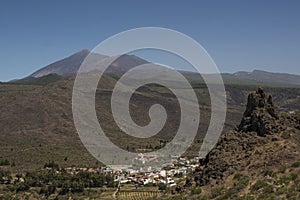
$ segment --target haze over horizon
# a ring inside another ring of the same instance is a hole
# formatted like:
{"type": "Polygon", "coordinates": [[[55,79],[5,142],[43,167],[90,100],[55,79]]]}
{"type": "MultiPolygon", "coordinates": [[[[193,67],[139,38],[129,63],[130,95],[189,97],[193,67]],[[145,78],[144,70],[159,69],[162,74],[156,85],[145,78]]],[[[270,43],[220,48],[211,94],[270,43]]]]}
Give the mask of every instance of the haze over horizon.
{"type": "MultiPolygon", "coordinates": [[[[125,2],[113,1],[91,1],[87,3],[82,1],[45,2],[33,1],[20,2],[14,1],[2,1],[0,9],[0,25],[2,34],[0,36],[0,81],[7,81],[25,77],[37,70],[49,64],[66,57],[84,48],[93,49],[98,43],[115,34],[129,29],[148,26],[170,28],[181,32],[193,38],[205,48],[217,64],[221,72],[251,71],[256,69],[274,72],[280,72],[294,74],[300,74],[299,62],[300,42],[300,26],[299,22],[300,16],[299,10],[300,2],[296,1],[285,2],[281,1],[252,1],[247,2],[233,1],[220,2],[214,1],[206,2],[191,1],[187,3],[179,1],[148,2],[132,1],[125,2]]],[[[165,59],[157,59],[155,53],[141,52],[136,54],[152,62],[159,62],[163,64],[170,64],[163,62],[170,59],[167,54],[165,59]]]]}

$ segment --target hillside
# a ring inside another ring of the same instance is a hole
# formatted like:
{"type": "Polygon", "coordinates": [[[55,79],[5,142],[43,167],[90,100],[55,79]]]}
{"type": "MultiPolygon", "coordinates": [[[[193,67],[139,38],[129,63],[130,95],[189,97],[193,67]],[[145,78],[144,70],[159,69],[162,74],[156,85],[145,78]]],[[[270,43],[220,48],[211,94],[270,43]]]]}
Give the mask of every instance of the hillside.
{"type": "Polygon", "coordinates": [[[212,199],[299,199],[300,190],[299,180],[300,164],[300,112],[294,112],[287,113],[279,112],[272,99],[272,95],[267,95],[261,88],[255,93],[249,93],[247,105],[241,122],[237,129],[224,133],[219,140],[218,144],[214,148],[206,157],[200,160],[201,166],[194,172],[190,176],[188,187],[192,187],[190,183],[194,182],[195,187],[202,187],[202,193],[194,198],[203,199],[207,198],[212,199]]]}
{"type": "MultiPolygon", "coordinates": [[[[201,163],[203,165],[189,175],[187,180],[182,180],[175,189],[168,190],[162,198],[181,198],[185,196],[189,199],[239,199],[252,199],[257,196],[261,199],[272,198],[279,195],[284,199],[297,199],[299,192],[299,147],[300,140],[299,133],[299,112],[295,111],[300,109],[300,91],[298,87],[264,85],[265,91],[273,94],[271,100],[264,92],[253,93],[247,98],[248,93],[256,90],[257,85],[246,84],[242,85],[232,83],[225,85],[228,105],[226,121],[223,135],[216,146],[201,163]],[[283,114],[278,110],[289,111],[283,114]],[[246,105],[246,111],[243,116],[243,110],[246,105]],[[238,129],[233,131],[239,123],[238,129]]],[[[11,171],[14,175],[18,173],[27,174],[28,170],[43,175],[45,171],[39,171],[45,164],[54,161],[61,167],[100,167],[100,163],[90,155],[82,144],[75,129],[72,112],[72,93],[74,81],[74,77],[65,77],[52,74],[38,78],[12,83],[0,83],[0,173],[11,171]]],[[[112,89],[117,82],[118,76],[104,75],[100,81],[96,95],[96,108],[97,116],[102,127],[110,140],[122,148],[133,152],[152,151],[162,147],[162,142],[167,142],[173,138],[177,130],[180,115],[178,102],[170,90],[158,85],[147,85],[139,88],[130,100],[130,114],[136,123],[142,125],[149,123],[148,111],[151,105],[158,103],[162,104],[167,110],[168,117],[166,125],[159,134],[147,139],[139,139],[127,135],[118,128],[111,115],[110,100],[112,89]]],[[[208,90],[203,82],[192,79],[192,84],[197,95],[200,106],[201,120],[197,136],[185,156],[191,158],[197,156],[210,118],[210,103],[208,90]]],[[[8,196],[15,194],[19,197],[36,195],[34,199],[40,199],[43,195],[39,192],[52,189],[49,184],[45,189],[34,186],[34,182],[27,180],[33,186],[30,192],[18,193],[17,188],[23,186],[18,184],[8,185],[2,184],[4,194],[8,196]]],[[[101,194],[102,187],[74,194],[76,198],[82,198],[91,195],[97,198],[101,195],[110,199],[113,193],[112,188],[106,189],[107,193],[101,194]]],[[[131,193],[135,188],[129,187],[127,192],[123,190],[120,196],[135,195],[152,195],[158,194],[157,187],[152,187],[150,191],[144,191],[142,187],[135,193],[131,193]]],[[[69,187],[77,188],[76,182],[69,187]]],[[[62,189],[58,181],[58,192],[62,189]]]]}
{"type": "MultiPolygon", "coordinates": [[[[86,49],[84,49],[68,57],[61,60],[55,62],[49,65],[44,67],[30,75],[28,78],[37,78],[51,74],[55,74],[63,76],[68,76],[76,74],[81,64],[90,52],[86,49]]],[[[101,59],[106,58],[104,57],[106,56],[98,55],[97,59],[101,59]]]]}
{"type": "MultiPolygon", "coordinates": [[[[71,107],[71,101],[74,78],[70,77],[66,78],[53,79],[52,76],[38,78],[26,84],[22,83],[1,83],[0,88],[0,124],[1,128],[0,133],[1,144],[0,159],[7,159],[16,164],[14,170],[26,168],[40,168],[47,160],[54,160],[63,166],[77,165],[84,166],[95,165],[96,161],[85,149],[82,145],[74,126],[71,107]],[[39,84],[44,82],[48,84],[39,84]],[[67,157],[67,161],[63,161],[67,157]]],[[[153,148],[160,145],[160,140],[170,140],[176,132],[176,124],[179,116],[176,110],[178,105],[176,99],[166,88],[152,85],[143,87],[134,96],[131,103],[132,111],[132,115],[135,121],[140,124],[147,124],[149,119],[147,114],[149,106],[155,103],[162,103],[167,108],[170,117],[168,123],[161,133],[157,136],[144,141],[133,138],[129,138],[121,132],[114,122],[113,118],[111,117],[110,104],[111,89],[117,81],[109,76],[104,76],[100,84],[96,97],[96,109],[99,120],[113,141],[125,149],[129,146],[133,149],[138,149],[151,145],[153,148]]],[[[226,85],[228,106],[227,117],[225,126],[225,130],[233,129],[239,122],[242,116],[243,107],[246,102],[246,95],[251,91],[255,90],[256,86],[243,87],[234,85],[226,85]]],[[[195,155],[199,148],[201,140],[206,131],[210,115],[210,104],[208,92],[204,84],[197,84],[195,90],[199,100],[202,118],[198,133],[198,137],[190,151],[187,155],[195,155]]],[[[269,92],[274,94],[274,101],[285,110],[292,110],[299,109],[300,93],[299,89],[295,88],[278,88],[264,88],[269,92]]]]}

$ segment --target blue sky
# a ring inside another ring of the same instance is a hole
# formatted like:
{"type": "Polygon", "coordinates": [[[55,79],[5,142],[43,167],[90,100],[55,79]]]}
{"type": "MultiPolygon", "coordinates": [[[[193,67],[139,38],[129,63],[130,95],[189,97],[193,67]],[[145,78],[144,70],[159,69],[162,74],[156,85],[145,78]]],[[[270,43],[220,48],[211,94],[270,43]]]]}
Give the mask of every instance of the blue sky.
{"type": "Polygon", "coordinates": [[[185,33],[196,40],[205,48],[215,61],[221,72],[233,72],[241,70],[248,70],[259,69],[276,72],[285,72],[295,74],[300,74],[300,11],[300,1],[293,0],[285,1],[270,0],[266,1],[255,0],[251,1],[178,1],[172,0],[158,1],[118,1],[114,0],[88,1],[58,1],[29,1],[1,0],[0,5],[0,81],[5,81],[26,76],[44,66],[74,53],[84,48],[92,49],[99,43],[108,37],[126,30],[139,27],[154,26],[169,28],[185,33]]]}

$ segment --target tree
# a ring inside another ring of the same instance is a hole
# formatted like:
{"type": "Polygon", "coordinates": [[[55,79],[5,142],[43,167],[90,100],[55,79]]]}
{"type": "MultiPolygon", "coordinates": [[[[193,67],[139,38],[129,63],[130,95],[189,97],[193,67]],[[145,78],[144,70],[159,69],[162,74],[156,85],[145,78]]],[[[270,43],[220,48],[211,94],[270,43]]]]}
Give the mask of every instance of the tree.
{"type": "Polygon", "coordinates": [[[0,166],[6,166],[10,165],[10,164],[9,160],[5,159],[6,160],[1,160],[0,162],[0,166]]]}
{"type": "Polygon", "coordinates": [[[44,164],[44,168],[50,168],[58,170],[59,169],[59,165],[53,161],[50,162],[49,160],[49,162],[44,164]]]}
{"type": "Polygon", "coordinates": [[[74,193],[82,193],[84,190],[84,184],[80,182],[73,182],[71,185],[71,192],[74,193]]]}
{"type": "Polygon", "coordinates": [[[162,191],[167,189],[167,186],[165,184],[161,183],[159,183],[158,186],[159,190],[161,190],[162,191]]]}
{"type": "Polygon", "coordinates": [[[18,183],[16,186],[16,192],[28,191],[30,188],[31,187],[27,184],[22,182],[23,183],[18,183]]]}
{"type": "Polygon", "coordinates": [[[65,182],[65,184],[64,182],[61,188],[61,190],[59,194],[61,195],[65,195],[65,194],[69,193],[70,185],[70,184],[65,182]]]}

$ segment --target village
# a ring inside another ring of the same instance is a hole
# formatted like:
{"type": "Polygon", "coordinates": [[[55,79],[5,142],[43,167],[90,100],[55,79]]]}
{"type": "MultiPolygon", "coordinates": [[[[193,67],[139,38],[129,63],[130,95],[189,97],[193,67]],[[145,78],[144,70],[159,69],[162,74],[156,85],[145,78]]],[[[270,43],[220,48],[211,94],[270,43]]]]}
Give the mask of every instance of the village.
{"type": "Polygon", "coordinates": [[[123,166],[115,166],[96,168],[89,168],[69,167],[64,169],[71,174],[75,174],[80,172],[85,171],[92,173],[96,173],[109,174],[113,175],[115,182],[120,185],[127,184],[125,185],[131,184],[136,187],[151,186],[163,185],[167,187],[173,187],[177,185],[176,183],[178,180],[186,178],[187,174],[195,170],[199,165],[199,157],[195,157],[191,159],[181,156],[173,156],[172,162],[164,164],[162,167],[158,168],[147,166],[147,162],[150,158],[146,158],[143,154],[139,154],[137,158],[135,158],[135,162],[139,162],[144,164],[144,167],[139,167],[131,165],[123,166]]]}

